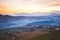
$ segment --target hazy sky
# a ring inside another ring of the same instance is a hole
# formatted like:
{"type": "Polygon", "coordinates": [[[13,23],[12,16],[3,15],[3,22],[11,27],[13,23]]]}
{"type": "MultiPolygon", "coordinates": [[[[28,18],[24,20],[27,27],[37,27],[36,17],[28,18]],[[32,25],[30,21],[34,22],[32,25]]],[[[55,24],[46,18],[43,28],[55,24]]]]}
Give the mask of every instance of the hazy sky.
{"type": "Polygon", "coordinates": [[[7,14],[20,13],[26,13],[39,12],[45,12],[54,11],[52,10],[60,11],[60,0],[0,0],[0,13],[3,14],[7,14]]]}

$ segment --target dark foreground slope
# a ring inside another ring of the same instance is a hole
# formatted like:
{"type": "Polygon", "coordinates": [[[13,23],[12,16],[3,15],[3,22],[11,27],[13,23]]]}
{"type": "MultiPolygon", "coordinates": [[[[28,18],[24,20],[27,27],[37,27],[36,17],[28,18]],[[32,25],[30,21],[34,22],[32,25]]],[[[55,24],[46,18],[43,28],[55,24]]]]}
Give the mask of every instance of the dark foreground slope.
{"type": "Polygon", "coordinates": [[[8,33],[10,32],[6,33],[8,32],[1,33],[0,31],[0,40],[32,40],[30,39],[36,36],[48,33],[50,32],[47,32],[43,31],[45,32],[39,31],[34,31],[32,32],[18,32],[12,33],[13,32],[8,33]]]}
{"type": "Polygon", "coordinates": [[[49,33],[42,35],[37,36],[33,38],[31,39],[33,40],[60,40],[60,32],[51,32],[53,33],[49,33]]]}

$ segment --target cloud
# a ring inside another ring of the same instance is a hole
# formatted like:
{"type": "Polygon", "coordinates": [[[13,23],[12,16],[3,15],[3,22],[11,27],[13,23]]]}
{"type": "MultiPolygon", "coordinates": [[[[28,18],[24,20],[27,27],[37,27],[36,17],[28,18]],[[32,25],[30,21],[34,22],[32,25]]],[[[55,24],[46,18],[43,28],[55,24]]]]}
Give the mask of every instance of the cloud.
{"type": "Polygon", "coordinates": [[[55,6],[58,5],[59,7],[60,1],[60,0],[0,0],[0,5],[13,6],[15,6],[16,4],[16,6],[28,4],[39,4],[45,6],[50,5],[54,5],[55,6]],[[57,4],[57,3],[58,3],[59,4],[57,4]],[[55,4],[56,4],[56,5],[55,5],[55,4]]]}
{"type": "Polygon", "coordinates": [[[60,3],[51,3],[53,4],[49,4],[48,6],[60,6],[60,3]]]}
{"type": "Polygon", "coordinates": [[[10,13],[15,13],[16,12],[17,13],[17,12],[41,12],[42,11],[42,12],[49,11],[49,10],[60,10],[60,0],[0,0],[0,13],[1,13],[1,10],[4,13],[4,12],[7,13],[8,12],[9,13],[10,12],[10,13]],[[56,6],[58,6],[56,7],[56,6]],[[56,9],[55,9],[56,8],[56,9]],[[13,11],[12,11],[13,10],[13,11]]]}

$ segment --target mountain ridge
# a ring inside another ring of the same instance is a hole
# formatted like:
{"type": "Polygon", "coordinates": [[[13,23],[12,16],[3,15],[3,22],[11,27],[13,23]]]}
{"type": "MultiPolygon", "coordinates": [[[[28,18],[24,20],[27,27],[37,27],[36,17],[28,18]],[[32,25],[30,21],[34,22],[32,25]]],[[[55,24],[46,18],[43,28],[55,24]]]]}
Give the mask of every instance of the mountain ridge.
{"type": "MultiPolygon", "coordinates": [[[[59,24],[60,26],[60,15],[57,13],[51,13],[51,14],[44,16],[16,16],[4,15],[0,14],[0,28],[8,28],[13,27],[17,27],[28,26],[26,25],[30,24],[34,22],[38,23],[38,22],[42,22],[46,24],[47,23],[47,26],[49,22],[53,21],[55,23],[50,23],[53,25],[59,24]],[[48,22],[44,22],[45,21],[46,21],[48,22]]],[[[41,24],[43,23],[39,23],[41,24]]]]}

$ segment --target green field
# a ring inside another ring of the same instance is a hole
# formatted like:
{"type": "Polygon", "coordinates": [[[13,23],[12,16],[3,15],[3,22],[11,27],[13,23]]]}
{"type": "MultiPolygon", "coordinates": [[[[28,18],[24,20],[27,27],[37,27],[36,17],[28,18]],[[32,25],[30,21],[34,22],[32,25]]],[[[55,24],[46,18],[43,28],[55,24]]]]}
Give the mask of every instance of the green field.
{"type": "Polygon", "coordinates": [[[52,32],[50,33],[49,33],[42,35],[37,36],[31,39],[34,40],[60,40],[60,32],[52,32]]]}

